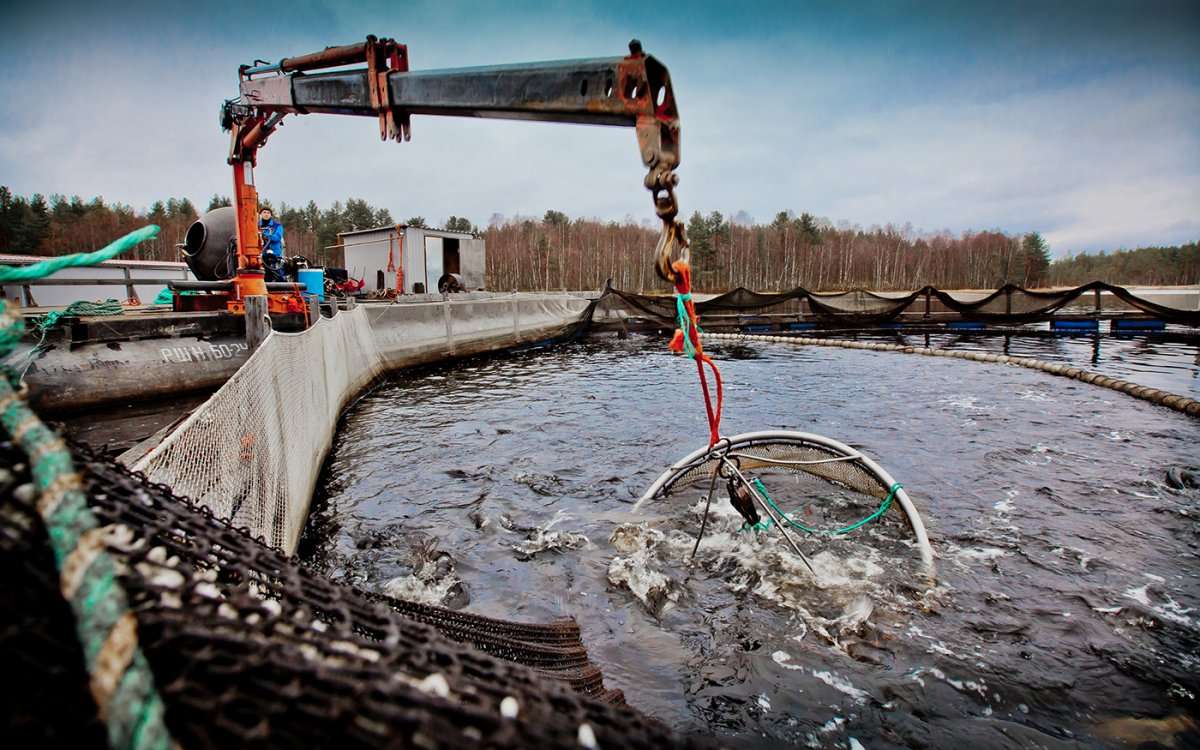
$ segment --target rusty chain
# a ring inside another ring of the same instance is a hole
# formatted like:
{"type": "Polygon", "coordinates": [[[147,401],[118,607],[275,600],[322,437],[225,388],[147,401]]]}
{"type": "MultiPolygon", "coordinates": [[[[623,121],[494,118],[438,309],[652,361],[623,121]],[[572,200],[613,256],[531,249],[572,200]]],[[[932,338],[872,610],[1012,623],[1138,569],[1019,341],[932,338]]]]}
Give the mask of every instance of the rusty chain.
{"type": "Polygon", "coordinates": [[[688,261],[690,257],[688,241],[684,224],[678,220],[678,203],[673,189],[678,183],[678,177],[670,168],[652,167],[644,182],[650,191],[657,216],[662,220],[662,229],[655,251],[655,271],[660,278],[669,283],[674,283],[676,279],[672,266],[674,260],[688,261]]]}

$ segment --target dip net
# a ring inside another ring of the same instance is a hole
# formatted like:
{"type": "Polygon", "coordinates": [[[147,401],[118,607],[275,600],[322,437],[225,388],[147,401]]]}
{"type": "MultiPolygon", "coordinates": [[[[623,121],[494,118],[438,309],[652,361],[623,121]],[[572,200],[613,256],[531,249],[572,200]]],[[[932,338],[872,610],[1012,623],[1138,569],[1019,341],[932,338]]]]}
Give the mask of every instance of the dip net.
{"type": "MultiPolygon", "coordinates": [[[[281,746],[522,747],[597,745],[611,747],[675,747],[684,743],[660,724],[625,706],[620,691],[605,689],[600,670],[588,660],[575,620],[561,619],[545,625],[510,622],[393,599],[330,582],[171,491],[98,456],[76,448],[76,464],[84,478],[84,490],[136,623],[136,638],[152,672],[171,737],[183,747],[281,746]]],[[[0,561],[5,571],[0,588],[5,604],[0,619],[0,659],[11,687],[2,734],[12,746],[102,745],[105,729],[88,688],[84,646],[62,592],[57,567],[29,480],[28,459],[9,442],[0,449],[0,516],[0,561]]]]}
{"type": "Polygon", "coordinates": [[[635,511],[645,503],[685,493],[690,488],[703,489],[706,507],[723,495],[745,519],[741,531],[768,532],[774,528],[803,537],[837,537],[862,530],[873,524],[904,527],[913,540],[924,566],[932,569],[933,555],[923,521],[905,490],[891,475],[862,452],[844,443],[811,433],[784,431],[763,431],[722,438],[715,446],[696,450],[664,471],[639,499],[635,511]]]}

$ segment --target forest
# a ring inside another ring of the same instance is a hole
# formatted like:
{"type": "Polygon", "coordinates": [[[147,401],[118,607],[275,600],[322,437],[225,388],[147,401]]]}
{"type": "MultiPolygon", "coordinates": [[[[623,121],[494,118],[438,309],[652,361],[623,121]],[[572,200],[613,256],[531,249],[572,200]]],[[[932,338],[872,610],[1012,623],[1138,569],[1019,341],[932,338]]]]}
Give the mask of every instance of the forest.
{"type": "MultiPolygon", "coordinates": [[[[941,288],[994,288],[1009,282],[1028,287],[1073,286],[1095,280],[1124,285],[1183,285],[1200,283],[1200,246],[1195,242],[1175,247],[1145,247],[1051,258],[1051,249],[1038,232],[1016,235],[995,230],[924,233],[910,227],[837,225],[807,213],[779,212],[770,223],[753,223],[740,211],[735,220],[715,212],[692,214],[687,221],[697,290],[717,292],[741,286],[759,291],[776,291],[801,286],[817,292],[849,289],[902,290],[931,285],[941,288]]],[[[487,286],[493,290],[595,289],[611,278],[617,288],[638,291],[662,287],[651,269],[658,228],[627,218],[622,222],[570,217],[561,211],[547,210],[542,217],[491,217],[485,228],[453,215],[437,226],[479,234],[487,242],[487,286]]],[[[144,260],[179,260],[178,244],[199,212],[189,198],[167,198],[140,212],[125,204],[57,195],[18,196],[0,186],[0,252],[45,255],[92,250],[149,222],[163,227],[158,239],[138,246],[128,258],[144,260]]],[[[391,212],[351,197],[323,209],[311,200],[304,206],[265,203],[285,226],[286,252],[327,266],[340,262],[338,233],[392,224],[391,212]]],[[[213,195],[204,210],[229,205],[229,198],[213,195]]],[[[413,215],[401,223],[426,226],[425,218],[413,215]]]]}

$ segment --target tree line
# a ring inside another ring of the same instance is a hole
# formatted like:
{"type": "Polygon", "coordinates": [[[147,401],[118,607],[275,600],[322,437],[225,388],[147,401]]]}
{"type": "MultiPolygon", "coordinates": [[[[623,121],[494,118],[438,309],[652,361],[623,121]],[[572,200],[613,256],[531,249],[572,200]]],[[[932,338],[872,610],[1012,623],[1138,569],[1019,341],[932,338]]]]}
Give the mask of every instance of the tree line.
{"type": "MultiPolygon", "coordinates": [[[[779,212],[769,224],[752,223],[742,212],[732,219],[717,211],[692,214],[687,221],[697,290],[717,292],[741,286],[763,291],[804,287],[816,291],[862,288],[889,290],[918,288],[927,284],[943,288],[994,288],[1009,282],[1031,287],[1050,285],[1073,286],[1097,279],[1116,284],[1179,285],[1200,283],[1200,250],[1197,243],[1072,256],[1051,262],[1049,248],[1039,233],[1016,235],[995,231],[919,233],[911,227],[836,225],[807,213],[779,212]]],[[[450,216],[441,227],[478,234],[486,240],[487,287],[498,290],[595,289],[611,278],[616,287],[636,291],[664,288],[653,272],[653,255],[659,232],[652,223],[573,218],[558,210],[547,210],[541,218],[493,216],[484,229],[464,217],[450,216]]],[[[188,198],[167,198],[140,212],[125,204],[58,195],[19,197],[0,186],[0,252],[51,255],[96,249],[125,233],[151,222],[163,227],[158,239],[138,245],[127,257],[145,260],[180,260],[178,247],[198,211],[188,198]]],[[[262,201],[285,226],[286,252],[327,266],[340,258],[337,234],[393,224],[391,213],[354,197],[322,209],[312,200],[301,207],[262,201]]],[[[228,197],[213,195],[205,210],[231,205],[228,197]]],[[[420,215],[401,222],[413,226],[432,226],[420,215]]]]}
{"type": "MultiPolygon", "coordinates": [[[[807,213],[780,212],[767,224],[731,220],[717,211],[704,214],[695,211],[687,222],[696,289],[717,293],[741,286],[755,291],[782,291],[801,286],[815,292],[864,288],[878,290],[909,290],[923,287],[992,289],[1010,283],[1027,287],[1074,286],[1095,280],[1128,285],[1184,285],[1200,283],[1200,264],[1196,243],[1175,247],[1148,248],[1082,255],[1051,261],[1049,245],[1039,233],[1012,234],[996,231],[919,233],[910,226],[861,227],[847,223],[835,224],[807,213]]],[[[653,272],[653,254],[660,231],[655,226],[571,218],[559,211],[547,211],[541,219],[494,217],[482,234],[487,241],[488,282],[494,289],[596,289],[609,277],[618,288],[630,290],[663,289],[653,272]]]]}
{"type": "MultiPolygon", "coordinates": [[[[947,288],[988,288],[1008,282],[1037,287],[1047,281],[1051,264],[1048,245],[1037,232],[1015,237],[996,231],[922,236],[910,228],[837,226],[806,213],[779,212],[770,224],[737,223],[714,211],[706,215],[696,211],[687,222],[696,289],[719,292],[740,286],[761,291],[781,291],[799,286],[818,291],[865,287],[878,290],[913,289],[927,284],[947,288]]],[[[487,241],[489,282],[500,289],[596,288],[610,277],[618,288],[637,290],[662,287],[653,274],[653,254],[659,234],[658,227],[580,219],[572,220],[560,211],[549,211],[540,219],[494,220],[483,235],[487,241]]]]}

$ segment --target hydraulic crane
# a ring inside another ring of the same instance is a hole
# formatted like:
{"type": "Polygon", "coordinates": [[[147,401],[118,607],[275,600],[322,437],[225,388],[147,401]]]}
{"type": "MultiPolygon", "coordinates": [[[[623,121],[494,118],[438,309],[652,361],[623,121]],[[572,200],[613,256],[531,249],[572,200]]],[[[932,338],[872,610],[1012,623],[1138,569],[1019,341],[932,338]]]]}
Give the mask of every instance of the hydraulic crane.
{"type": "Polygon", "coordinates": [[[303,302],[285,285],[265,284],[258,224],[258,196],[253,179],[258,153],[286,115],[333,114],[377,117],[382,140],[410,141],[412,131],[412,115],[495,118],[635,127],[641,160],[648,170],[644,182],[665,222],[675,223],[674,170],[679,164],[679,120],[668,71],[658,60],[644,53],[637,39],[630,42],[628,56],[437,70],[410,71],[407,45],[369,35],[362,43],[324,49],[320,52],[239,68],[240,95],[222,105],[221,126],[232,133],[228,162],[233,167],[237,265],[236,275],[218,288],[227,295],[227,310],[241,313],[246,296],[268,294],[271,312],[292,312],[303,302]]]}

